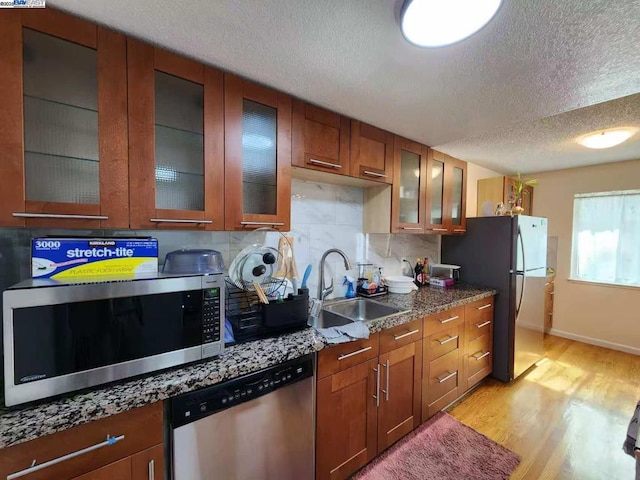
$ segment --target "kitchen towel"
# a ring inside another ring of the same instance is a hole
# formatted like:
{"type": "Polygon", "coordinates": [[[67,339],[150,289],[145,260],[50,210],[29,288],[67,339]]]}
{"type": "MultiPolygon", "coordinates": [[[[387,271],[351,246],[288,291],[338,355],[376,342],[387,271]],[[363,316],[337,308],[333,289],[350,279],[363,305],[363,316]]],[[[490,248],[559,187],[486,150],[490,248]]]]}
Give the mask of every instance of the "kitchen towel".
{"type": "Polygon", "coordinates": [[[328,344],[334,344],[343,343],[358,339],[368,339],[370,334],[368,326],[364,322],[358,321],[346,325],[326,328],[317,329],[325,338],[328,344]]]}

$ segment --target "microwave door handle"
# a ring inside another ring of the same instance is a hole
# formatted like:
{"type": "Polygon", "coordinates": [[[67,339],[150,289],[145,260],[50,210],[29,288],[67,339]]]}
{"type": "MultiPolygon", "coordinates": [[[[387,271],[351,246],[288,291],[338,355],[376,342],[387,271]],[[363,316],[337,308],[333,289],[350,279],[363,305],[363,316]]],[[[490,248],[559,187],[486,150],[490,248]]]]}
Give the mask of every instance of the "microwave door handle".
{"type": "Polygon", "coordinates": [[[522,303],[525,292],[526,275],[525,254],[523,237],[521,231],[520,227],[518,227],[518,240],[520,244],[520,250],[522,254],[522,270],[516,272],[516,275],[522,276],[522,283],[521,290],[518,302],[516,309],[516,319],[518,318],[522,303]]]}

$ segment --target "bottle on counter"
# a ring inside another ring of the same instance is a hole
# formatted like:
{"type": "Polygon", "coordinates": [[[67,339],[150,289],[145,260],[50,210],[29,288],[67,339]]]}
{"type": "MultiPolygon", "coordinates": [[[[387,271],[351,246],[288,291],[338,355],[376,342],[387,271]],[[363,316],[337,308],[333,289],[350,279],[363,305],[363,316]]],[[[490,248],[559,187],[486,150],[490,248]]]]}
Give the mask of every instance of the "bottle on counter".
{"type": "Polygon", "coordinates": [[[424,257],[423,268],[423,285],[425,285],[429,284],[430,278],[430,265],[428,257],[424,257]]]}
{"type": "Polygon", "coordinates": [[[422,262],[420,258],[418,258],[414,269],[415,275],[414,280],[417,286],[422,286],[423,272],[424,270],[422,262]]]}

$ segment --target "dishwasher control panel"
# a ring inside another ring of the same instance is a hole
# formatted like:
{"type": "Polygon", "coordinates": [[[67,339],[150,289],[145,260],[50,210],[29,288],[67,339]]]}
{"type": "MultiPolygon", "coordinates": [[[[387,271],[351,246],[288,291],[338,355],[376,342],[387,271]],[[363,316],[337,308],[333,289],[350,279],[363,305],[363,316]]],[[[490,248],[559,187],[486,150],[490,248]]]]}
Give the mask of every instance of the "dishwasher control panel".
{"type": "Polygon", "coordinates": [[[171,400],[171,422],[174,429],[200,419],[217,412],[257,398],[296,382],[313,376],[313,363],[311,355],[307,356],[256,372],[243,377],[181,395],[171,400]]]}

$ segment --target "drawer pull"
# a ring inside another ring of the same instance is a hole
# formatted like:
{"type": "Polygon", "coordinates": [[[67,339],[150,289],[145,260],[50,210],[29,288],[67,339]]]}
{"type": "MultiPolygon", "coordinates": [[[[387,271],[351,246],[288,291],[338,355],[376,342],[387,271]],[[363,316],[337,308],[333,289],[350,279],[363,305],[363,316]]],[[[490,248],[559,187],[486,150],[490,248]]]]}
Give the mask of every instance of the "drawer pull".
{"type": "Polygon", "coordinates": [[[490,303],[485,305],[484,305],[480,307],[477,307],[477,310],[483,310],[487,308],[489,308],[493,305],[490,303]]]}
{"type": "Polygon", "coordinates": [[[403,230],[412,231],[418,231],[423,229],[420,227],[402,227],[403,230]]]}
{"type": "Polygon", "coordinates": [[[376,368],[373,369],[376,374],[376,393],[372,396],[376,401],[376,407],[380,407],[380,364],[378,364],[376,368]]]}
{"type": "Polygon", "coordinates": [[[448,338],[440,340],[438,340],[438,342],[440,345],[444,345],[455,340],[459,338],[459,336],[455,335],[457,336],[449,336],[448,338]]]}
{"type": "Polygon", "coordinates": [[[416,330],[409,331],[403,334],[399,335],[394,335],[394,340],[397,341],[399,340],[415,334],[418,333],[419,333],[420,330],[418,329],[414,329],[416,330]]]}
{"type": "Polygon", "coordinates": [[[315,165],[324,166],[326,167],[339,169],[342,168],[342,165],[332,163],[318,160],[317,159],[309,158],[308,163],[315,165]]]}
{"type": "Polygon", "coordinates": [[[490,355],[490,352],[488,351],[483,353],[481,352],[479,352],[473,355],[472,355],[474,359],[478,361],[490,355]]]}
{"type": "Polygon", "coordinates": [[[386,401],[389,401],[389,392],[390,372],[390,360],[387,360],[383,365],[386,369],[386,387],[385,385],[386,391],[384,388],[382,391],[385,395],[386,401]]]}
{"type": "Polygon", "coordinates": [[[213,222],[212,220],[190,219],[178,219],[156,218],[151,218],[149,222],[158,223],[172,223],[195,224],[212,224],[213,222]]]}
{"type": "Polygon", "coordinates": [[[459,316],[454,316],[446,319],[440,320],[441,325],[442,324],[445,324],[455,320],[459,318],[459,316]]]}
{"type": "Polygon", "coordinates": [[[455,232],[462,233],[466,232],[466,229],[454,229],[453,231],[455,232]]]}
{"type": "Polygon", "coordinates": [[[155,463],[153,459],[149,461],[148,468],[148,480],[155,480],[155,463]]]}
{"type": "Polygon", "coordinates": [[[244,221],[239,223],[242,225],[245,226],[284,226],[284,222],[262,222],[244,221]]]}
{"type": "Polygon", "coordinates": [[[443,383],[453,377],[457,375],[458,375],[458,371],[455,371],[448,374],[443,377],[438,377],[438,381],[439,383],[443,383]]]}
{"type": "Polygon", "coordinates": [[[386,178],[387,176],[386,174],[382,174],[377,172],[367,171],[369,170],[364,170],[363,172],[364,174],[376,177],[382,178],[386,178]]]}
{"type": "Polygon", "coordinates": [[[476,324],[476,327],[479,329],[491,324],[491,321],[487,321],[480,324],[476,324]]]}
{"type": "Polygon", "coordinates": [[[433,228],[430,230],[438,232],[446,232],[449,230],[445,228],[433,228]]]}
{"type": "Polygon", "coordinates": [[[13,212],[13,217],[28,218],[38,218],[61,219],[68,219],[91,220],[108,220],[108,216],[96,215],[88,215],[66,214],[55,214],[33,213],[13,212]]]}
{"type": "Polygon", "coordinates": [[[358,355],[368,351],[372,349],[370,345],[359,350],[346,354],[342,354],[337,357],[338,361],[344,360],[344,359],[358,355]]]}
{"type": "Polygon", "coordinates": [[[546,282],[545,285],[545,287],[551,285],[551,282],[546,282]]]}
{"type": "Polygon", "coordinates": [[[34,460],[29,468],[20,471],[7,476],[7,480],[11,480],[25,476],[49,467],[93,451],[107,446],[111,446],[124,439],[125,435],[122,435],[115,437],[107,435],[107,437],[105,441],[60,457],[51,460],[38,465],[36,465],[36,461],[34,460]]]}
{"type": "Polygon", "coordinates": [[[556,292],[549,292],[549,295],[553,296],[555,293],[556,292]]]}

